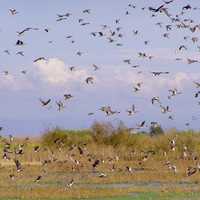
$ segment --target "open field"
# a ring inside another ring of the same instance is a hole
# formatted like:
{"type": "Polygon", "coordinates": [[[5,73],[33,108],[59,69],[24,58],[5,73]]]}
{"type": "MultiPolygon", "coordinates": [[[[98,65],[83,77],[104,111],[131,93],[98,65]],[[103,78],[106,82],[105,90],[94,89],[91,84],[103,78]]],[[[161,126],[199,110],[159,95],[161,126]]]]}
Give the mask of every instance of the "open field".
{"type": "Polygon", "coordinates": [[[80,131],[71,131],[56,129],[48,132],[40,138],[34,139],[22,139],[9,137],[1,139],[2,158],[0,161],[0,199],[41,199],[117,199],[134,199],[138,200],[147,199],[192,199],[197,199],[200,194],[199,152],[199,144],[200,136],[196,133],[191,131],[183,133],[173,132],[157,135],[152,137],[147,134],[140,134],[136,135],[130,134],[128,130],[124,129],[115,129],[112,134],[105,133],[102,126],[98,127],[99,134],[95,133],[96,129],[80,131]],[[171,140],[176,140],[172,149],[171,140]],[[188,174],[188,170],[193,170],[194,173],[188,174]],[[101,133],[101,137],[97,136],[101,133]]]}

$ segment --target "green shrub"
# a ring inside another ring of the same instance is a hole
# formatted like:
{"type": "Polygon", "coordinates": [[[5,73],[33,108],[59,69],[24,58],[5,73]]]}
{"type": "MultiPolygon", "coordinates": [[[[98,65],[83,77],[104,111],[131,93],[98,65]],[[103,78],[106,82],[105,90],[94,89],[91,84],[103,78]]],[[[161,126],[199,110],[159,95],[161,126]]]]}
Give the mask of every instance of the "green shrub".
{"type": "Polygon", "coordinates": [[[52,147],[58,147],[59,145],[68,146],[74,145],[79,145],[91,143],[93,139],[92,140],[91,131],[89,130],[64,130],[57,128],[54,129],[49,131],[47,131],[42,137],[42,142],[45,146],[52,147]]]}

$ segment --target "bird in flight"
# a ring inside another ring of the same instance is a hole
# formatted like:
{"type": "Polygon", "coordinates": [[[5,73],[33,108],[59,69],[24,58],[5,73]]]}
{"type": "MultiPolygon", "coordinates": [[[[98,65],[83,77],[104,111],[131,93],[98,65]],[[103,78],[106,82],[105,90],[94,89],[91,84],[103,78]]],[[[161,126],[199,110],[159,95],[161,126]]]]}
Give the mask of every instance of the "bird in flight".
{"type": "Polygon", "coordinates": [[[38,57],[40,58],[36,58],[33,62],[35,63],[39,61],[44,60],[45,62],[46,58],[44,57],[38,57]]]}
{"type": "Polygon", "coordinates": [[[13,15],[19,14],[17,13],[19,12],[15,9],[9,9],[10,13],[13,15]]]}
{"type": "Polygon", "coordinates": [[[45,100],[47,101],[40,99],[39,99],[42,105],[43,106],[47,106],[51,101],[51,99],[45,100]]]}
{"type": "Polygon", "coordinates": [[[85,81],[86,81],[87,84],[93,84],[94,82],[94,78],[92,77],[87,77],[85,81]]]}

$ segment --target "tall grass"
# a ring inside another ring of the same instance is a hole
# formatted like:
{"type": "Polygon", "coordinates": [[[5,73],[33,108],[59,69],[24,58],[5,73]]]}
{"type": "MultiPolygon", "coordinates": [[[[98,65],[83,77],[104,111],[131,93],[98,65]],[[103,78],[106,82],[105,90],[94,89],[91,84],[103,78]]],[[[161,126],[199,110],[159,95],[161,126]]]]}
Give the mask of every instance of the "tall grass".
{"type": "Polygon", "coordinates": [[[153,151],[157,154],[161,155],[165,152],[167,153],[170,151],[169,144],[172,139],[176,139],[176,152],[179,156],[183,151],[184,146],[187,146],[189,152],[200,153],[200,133],[191,130],[187,131],[178,131],[174,129],[152,136],[150,128],[149,132],[143,133],[132,134],[130,130],[122,123],[121,123],[116,127],[109,123],[105,123],[95,122],[90,129],[86,130],[65,130],[57,128],[47,131],[42,137],[42,145],[46,146],[50,148],[56,148],[62,144],[63,146],[68,147],[75,145],[80,145],[80,146],[84,144],[96,146],[110,146],[117,150],[121,149],[134,151],[141,152],[149,151],[153,151]]]}

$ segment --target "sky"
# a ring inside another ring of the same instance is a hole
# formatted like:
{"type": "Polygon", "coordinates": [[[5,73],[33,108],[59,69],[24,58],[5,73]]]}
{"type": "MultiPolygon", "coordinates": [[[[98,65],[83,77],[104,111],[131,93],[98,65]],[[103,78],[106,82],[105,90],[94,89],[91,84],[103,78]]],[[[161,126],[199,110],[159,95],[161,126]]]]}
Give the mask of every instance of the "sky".
{"type": "MultiPolygon", "coordinates": [[[[0,4],[1,9],[0,16],[1,20],[0,27],[0,100],[0,126],[4,127],[2,134],[26,135],[33,136],[42,134],[45,130],[57,127],[72,129],[88,128],[96,121],[109,121],[116,124],[121,120],[129,127],[134,127],[144,119],[148,124],[152,121],[158,121],[165,129],[176,128],[181,130],[191,128],[199,131],[199,111],[198,98],[194,98],[194,94],[198,91],[193,82],[200,81],[200,70],[198,62],[188,65],[187,58],[200,60],[198,45],[200,46],[199,42],[193,43],[191,38],[199,36],[199,29],[194,33],[187,29],[178,29],[164,13],[157,13],[155,18],[147,7],[158,7],[164,1],[156,0],[136,0],[132,1],[122,0],[97,1],[91,0],[76,0],[72,1],[66,0],[53,1],[47,0],[40,1],[12,0],[2,0],[0,4]],[[165,114],[161,113],[159,105],[151,105],[152,96],[159,96],[164,106],[169,105],[172,112],[165,114]],[[74,97],[65,103],[65,109],[59,112],[56,106],[55,102],[63,99],[63,95],[71,93],[74,97]],[[121,111],[120,113],[109,117],[99,110],[103,106],[111,106],[113,110],[121,111]],[[117,27],[121,28],[119,32],[124,36],[121,38],[113,37],[115,41],[109,44],[108,38],[111,30],[116,32],[117,27]],[[182,93],[170,99],[167,98],[169,94],[168,89],[177,89],[182,93]],[[139,112],[133,116],[128,116],[126,111],[134,104],[139,112]],[[162,75],[158,77],[153,77],[151,71],[169,71],[170,75],[162,75]],[[57,14],[64,14],[71,13],[67,20],[57,21],[57,14]],[[46,100],[52,98],[50,105],[46,107],[41,107],[40,98],[46,100]],[[135,93],[133,87],[139,82],[143,82],[141,92],[135,93]],[[150,59],[138,57],[138,52],[143,52],[154,57],[150,59]],[[39,29],[37,30],[30,30],[19,36],[17,33],[28,27],[39,29]],[[90,33],[104,31],[105,37],[94,36],[90,33]],[[84,81],[91,75],[94,79],[94,84],[88,84],[84,81]],[[33,62],[37,57],[45,57],[46,61],[33,62]],[[79,19],[91,24],[84,26],[80,26],[79,19]],[[23,40],[24,46],[15,45],[17,40],[23,40]],[[179,45],[185,45],[187,50],[178,51],[179,45]],[[16,9],[18,13],[13,16],[8,9],[16,9]],[[172,24],[172,30],[166,31],[165,25],[172,24]],[[99,70],[94,71],[92,64],[98,65],[99,70]],[[131,65],[122,61],[126,59],[131,59],[131,65]],[[82,11],[86,9],[91,9],[90,15],[82,11]],[[20,51],[24,51],[24,56],[16,55],[20,51]],[[169,33],[169,38],[162,37],[164,33],[169,33]],[[102,25],[106,24],[109,28],[103,30],[102,25]],[[73,72],[68,69],[72,66],[76,66],[73,72]],[[82,56],[77,56],[78,51],[83,52],[82,56]],[[137,65],[141,67],[135,69],[130,66],[137,65]],[[169,115],[173,116],[174,120],[168,120],[169,115]],[[128,7],[131,2],[136,8],[128,7]],[[116,19],[120,19],[119,24],[114,23],[116,19]],[[155,24],[162,22],[162,28],[155,24]],[[133,35],[135,30],[138,30],[138,35],[133,35]],[[26,70],[26,74],[22,74],[21,70],[26,70]],[[148,41],[148,45],[144,45],[144,41],[148,41]],[[8,75],[4,75],[4,71],[8,71],[8,75]],[[95,115],[88,116],[91,111],[95,115]],[[190,127],[184,125],[190,122],[190,127]],[[117,43],[124,44],[116,47],[117,43]],[[125,15],[127,10],[130,15],[125,15]],[[186,35],[188,40],[183,40],[186,35]],[[174,60],[181,57],[180,61],[174,60]],[[46,33],[44,29],[50,30],[46,33]],[[65,38],[72,35],[70,39],[65,38]],[[71,43],[72,39],[76,42],[71,43]]],[[[190,4],[194,7],[200,8],[200,2],[196,0],[174,0],[174,2],[166,6],[173,16],[180,13],[183,6],[190,4]]],[[[185,10],[181,19],[193,19],[191,26],[199,24],[199,9],[185,10]]]]}

